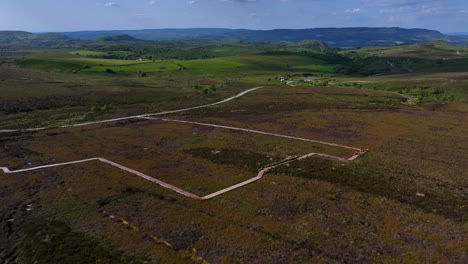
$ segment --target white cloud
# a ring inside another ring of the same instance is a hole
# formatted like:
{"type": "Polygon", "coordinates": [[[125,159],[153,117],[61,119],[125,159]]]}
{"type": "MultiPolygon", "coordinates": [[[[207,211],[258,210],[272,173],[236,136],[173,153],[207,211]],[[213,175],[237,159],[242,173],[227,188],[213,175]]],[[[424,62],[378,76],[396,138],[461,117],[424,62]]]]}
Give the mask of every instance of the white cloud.
{"type": "Polygon", "coordinates": [[[244,3],[257,2],[257,0],[221,0],[219,1],[226,2],[233,2],[244,3]]]}
{"type": "Polygon", "coordinates": [[[108,2],[104,4],[104,6],[109,7],[120,7],[120,5],[118,3],[114,2],[108,2]]]}
{"type": "Polygon", "coordinates": [[[357,13],[361,12],[361,9],[359,8],[356,8],[347,10],[343,11],[346,13],[357,13]]]}

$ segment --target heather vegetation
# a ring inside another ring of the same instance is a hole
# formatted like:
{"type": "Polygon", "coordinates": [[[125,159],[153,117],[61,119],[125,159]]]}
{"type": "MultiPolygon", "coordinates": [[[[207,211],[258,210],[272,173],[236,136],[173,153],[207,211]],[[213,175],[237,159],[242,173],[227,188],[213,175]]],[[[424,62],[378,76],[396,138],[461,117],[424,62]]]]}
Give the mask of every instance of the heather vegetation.
{"type": "Polygon", "coordinates": [[[205,201],[194,200],[123,170],[97,161],[12,174],[0,172],[0,263],[405,263],[466,263],[467,234],[468,152],[468,61],[465,48],[440,41],[420,44],[345,49],[332,48],[319,41],[285,42],[250,42],[223,40],[142,41],[123,35],[68,42],[68,37],[50,43],[51,36],[33,36],[18,32],[5,35],[11,45],[0,49],[0,164],[13,170],[97,157],[105,158],[200,196],[209,194],[255,177],[261,168],[310,153],[321,153],[347,159],[357,151],[288,137],[318,140],[370,150],[352,162],[315,156],[283,164],[272,169],[259,181],[205,201]],[[204,106],[145,119],[139,115],[187,108],[204,106]],[[198,123],[238,127],[243,131],[203,125],[198,123]],[[262,87],[231,100],[222,101],[255,87],[262,87]],[[263,131],[287,136],[282,138],[248,131],[263,131]],[[138,116],[101,123],[91,122],[130,116],[138,116]],[[156,118],[192,121],[179,123],[156,118]],[[40,131],[20,131],[31,128],[48,128],[40,131]],[[78,127],[61,127],[75,124],[86,124],[78,127]]]}

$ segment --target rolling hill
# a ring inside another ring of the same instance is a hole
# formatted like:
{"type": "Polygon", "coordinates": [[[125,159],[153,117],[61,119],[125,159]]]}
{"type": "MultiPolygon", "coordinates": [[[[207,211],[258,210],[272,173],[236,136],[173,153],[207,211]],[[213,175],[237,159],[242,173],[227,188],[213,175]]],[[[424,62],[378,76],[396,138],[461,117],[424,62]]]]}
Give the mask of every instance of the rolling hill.
{"type": "Polygon", "coordinates": [[[47,47],[56,46],[72,45],[77,43],[77,40],[71,38],[63,34],[59,33],[50,33],[34,34],[29,32],[19,31],[0,31],[0,46],[14,46],[18,47],[41,46],[47,47]]]}
{"type": "Polygon", "coordinates": [[[468,53],[468,49],[458,45],[454,45],[441,40],[430,42],[395,46],[381,47],[369,47],[358,49],[349,49],[342,52],[342,54],[351,54],[356,53],[364,56],[387,57],[385,58],[397,57],[401,58],[438,59],[462,59],[467,57],[468,53]]]}
{"type": "Polygon", "coordinates": [[[202,40],[216,40],[250,42],[281,42],[298,43],[298,46],[316,45],[316,43],[306,43],[310,40],[317,40],[331,47],[347,48],[375,46],[392,46],[404,44],[412,44],[442,40],[453,44],[468,45],[468,37],[460,36],[448,36],[434,30],[420,29],[388,28],[373,28],[361,27],[359,28],[331,28],[297,29],[256,30],[238,29],[206,28],[180,29],[159,29],[137,30],[91,31],[34,34],[22,31],[0,31],[0,46],[65,46],[92,41],[99,42],[130,42],[138,40],[159,41],[202,40]]]}
{"type": "Polygon", "coordinates": [[[264,30],[232,29],[213,28],[213,29],[200,28],[188,29],[159,29],[137,30],[97,31],[65,32],[64,34],[70,37],[75,38],[89,40],[93,39],[99,36],[109,36],[119,34],[125,34],[138,39],[147,40],[183,40],[202,39],[225,40],[236,40],[252,42],[278,42],[282,41],[299,42],[312,39],[321,41],[334,47],[385,46],[403,44],[409,44],[442,40],[457,43],[467,43],[467,38],[451,36],[447,36],[435,30],[419,29],[389,28],[374,28],[360,27],[358,28],[326,28],[304,29],[286,29],[264,30]]]}

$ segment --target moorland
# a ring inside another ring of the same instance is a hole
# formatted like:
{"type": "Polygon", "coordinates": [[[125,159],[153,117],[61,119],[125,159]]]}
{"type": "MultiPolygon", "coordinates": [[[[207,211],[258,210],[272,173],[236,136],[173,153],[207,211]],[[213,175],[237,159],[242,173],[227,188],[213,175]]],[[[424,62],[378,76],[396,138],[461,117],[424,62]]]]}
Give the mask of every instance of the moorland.
{"type": "Polygon", "coordinates": [[[316,40],[293,42],[252,42],[218,39],[147,41],[123,34],[86,40],[72,39],[60,34],[37,35],[21,32],[9,32],[0,38],[0,166],[14,170],[98,157],[103,157],[200,196],[208,194],[252,178],[265,166],[314,152],[346,158],[355,152],[333,146],[201,125],[212,124],[266,132],[369,149],[353,162],[314,156],[289,162],[271,169],[261,180],[205,201],[190,198],[107,164],[91,162],[9,174],[0,172],[0,260],[4,263],[384,263],[466,263],[468,243],[468,162],[468,49],[442,40],[393,46],[340,49],[316,40]],[[259,88],[234,99],[223,101],[253,88],[259,88]],[[153,120],[137,116],[156,113],[153,120]],[[187,121],[191,123],[169,122],[158,118],[187,121]]]}

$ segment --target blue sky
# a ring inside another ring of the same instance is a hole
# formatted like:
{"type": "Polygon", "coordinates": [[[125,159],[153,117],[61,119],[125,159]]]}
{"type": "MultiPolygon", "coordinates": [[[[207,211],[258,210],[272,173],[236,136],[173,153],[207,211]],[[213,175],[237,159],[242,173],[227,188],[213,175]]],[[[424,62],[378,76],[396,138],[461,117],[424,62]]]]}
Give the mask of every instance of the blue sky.
{"type": "Polygon", "coordinates": [[[298,0],[114,0],[110,1],[88,0],[0,0],[0,30],[23,30],[36,32],[55,31],[70,31],[108,29],[180,28],[211,27],[262,29],[285,28],[344,27],[365,26],[374,27],[381,26],[398,26],[408,28],[424,28],[435,29],[445,32],[468,32],[468,0],[298,0]]]}

